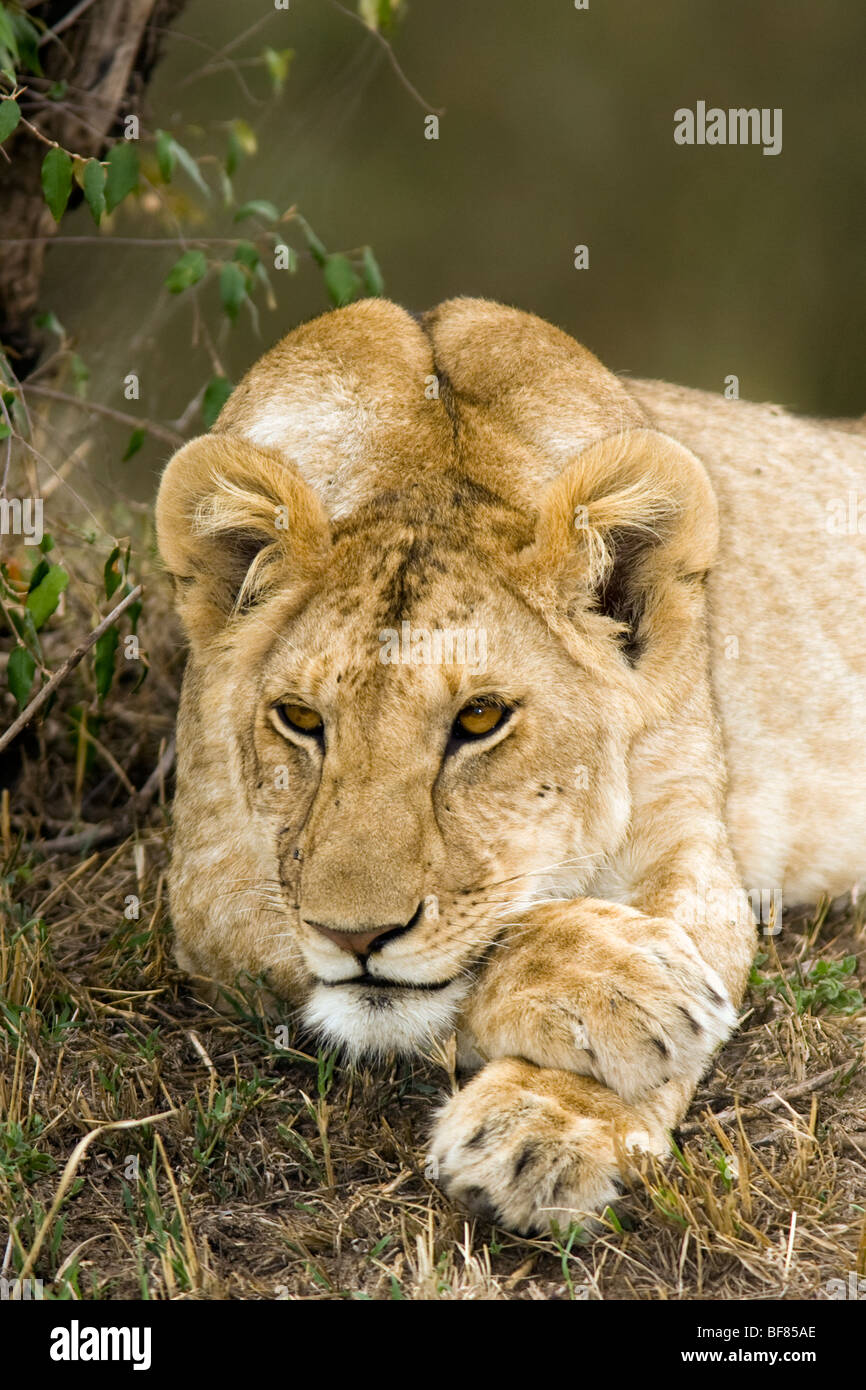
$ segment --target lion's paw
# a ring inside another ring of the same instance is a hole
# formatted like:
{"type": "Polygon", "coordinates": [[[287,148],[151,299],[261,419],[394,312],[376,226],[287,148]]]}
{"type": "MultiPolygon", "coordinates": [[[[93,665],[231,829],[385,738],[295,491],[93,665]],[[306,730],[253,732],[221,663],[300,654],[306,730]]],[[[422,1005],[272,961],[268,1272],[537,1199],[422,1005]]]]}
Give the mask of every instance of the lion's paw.
{"type": "Polygon", "coordinates": [[[605,915],[571,907],[564,922],[556,922],[554,904],[534,914],[533,931],[539,934],[538,942],[523,940],[512,958],[499,962],[472,1002],[467,1028],[486,1057],[523,1056],[537,1065],[595,1077],[628,1102],[634,1102],[673,1079],[697,1081],[718,1045],[730,1035],[737,1016],[718,973],[702,959],[682,927],[662,919],[641,918],[629,909],[605,906],[605,915]],[[522,969],[521,951],[531,955],[531,969],[522,969]]]}
{"type": "Polygon", "coordinates": [[[563,1231],[574,1221],[592,1229],[594,1216],[623,1192],[621,1163],[632,1148],[664,1153],[667,1141],[659,1127],[651,1127],[596,1081],[541,1068],[513,1058],[491,1062],[445,1105],[437,1116],[430,1149],[432,1172],[449,1196],[476,1214],[521,1234],[545,1233],[554,1222],[563,1231]]]}

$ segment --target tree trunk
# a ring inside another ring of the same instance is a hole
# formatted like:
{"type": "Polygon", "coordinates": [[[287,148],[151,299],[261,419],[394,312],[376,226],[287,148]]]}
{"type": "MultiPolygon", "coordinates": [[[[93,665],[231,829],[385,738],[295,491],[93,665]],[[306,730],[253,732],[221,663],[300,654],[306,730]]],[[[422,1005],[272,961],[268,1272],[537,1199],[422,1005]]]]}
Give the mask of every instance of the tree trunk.
{"type": "MultiPolygon", "coordinates": [[[[43,21],[52,35],[41,42],[39,53],[45,76],[19,75],[28,90],[19,100],[23,116],[46,136],[74,154],[100,158],[110,137],[119,132],[123,117],[137,110],[159,53],[164,30],[181,10],[184,0],[69,0],[47,0],[28,9],[30,18],[43,21]],[[57,102],[46,98],[50,86],[62,79],[69,84],[65,97],[57,102]]],[[[48,147],[21,123],[3,147],[9,160],[0,159],[0,236],[8,238],[0,255],[0,339],[19,377],[26,375],[38,359],[41,343],[32,321],[40,287],[46,244],[57,228],[41,192],[41,165],[48,147]]]]}

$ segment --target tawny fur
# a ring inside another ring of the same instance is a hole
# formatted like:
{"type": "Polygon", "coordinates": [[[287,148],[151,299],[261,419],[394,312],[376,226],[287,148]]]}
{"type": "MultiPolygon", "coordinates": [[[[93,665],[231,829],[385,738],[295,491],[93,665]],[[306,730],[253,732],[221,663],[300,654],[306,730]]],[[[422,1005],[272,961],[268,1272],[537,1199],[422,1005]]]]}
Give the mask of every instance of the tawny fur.
{"type": "Polygon", "coordinates": [[[353,1052],[417,1051],[456,1028],[462,1064],[477,1073],[437,1116],[430,1150],[447,1191],[517,1229],[531,1231],[596,1210],[614,1197],[630,1148],[663,1150],[716,1046],[732,1031],[757,937],[749,901],[802,902],[850,890],[866,873],[866,801],[862,789],[866,692],[866,534],[837,520],[852,494],[866,495],[866,436],[843,426],[651,382],[621,382],[567,335],[532,316],[482,300],[445,302],[419,323],[388,301],[364,301],[300,327],[258,362],[231,396],[212,434],[184,446],[165,470],[157,506],[159,540],[191,645],[178,728],[179,770],[170,897],[181,965],[212,983],[251,978],[353,1052]],[[414,629],[484,629],[485,662],[382,663],[382,633],[406,622],[414,629]],[[481,694],[502,698],[514,713],[486,742],[452,747],[448,735],[460,707],[481,694]],[[353,932],[412,923],[368,958],[367,971],[393,987],[350,983],[362,966],[309,922],[353,932]],[[279,731],[272,710],[286,698],[312,706],[324,718],[325,744],[279,731]]]}

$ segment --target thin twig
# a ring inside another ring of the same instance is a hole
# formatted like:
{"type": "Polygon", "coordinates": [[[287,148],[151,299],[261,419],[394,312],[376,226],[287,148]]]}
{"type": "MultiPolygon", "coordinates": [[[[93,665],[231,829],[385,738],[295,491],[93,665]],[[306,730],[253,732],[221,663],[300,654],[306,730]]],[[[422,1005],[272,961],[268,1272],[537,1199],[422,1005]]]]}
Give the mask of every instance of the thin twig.
{"type": "Polygon", "coordinates": [[[169,740],[156,766],[135,798],[135,810],[140,811],[146,807],[161,788],[166,775],[173,765],[176,752],[176,741],[173,735],[169,740]]]}
{"type": "Polygon", "coordinates": [[[35,843],[34,848],[42,855],[66,853],[76,853],[82,850],[92,849],[122,837],[129,828],[129,822],[125,819],[113,824],[105,823],[95,825],[84,831],[35,843]]]}
{"type": "MultiPolygon", "coordinates": [[[[740,1118],[746,1117],[750,1118],[757,1114],[783,1108],[788,1100],[812,1093],[851,1069],[852,1063],[846,1062],[783,1090],[774,1092],[741,1108],[733,1107],[717,1112],[708,1111],[712,1119],[721,1123],[736,1121],[740,1118]]],[[[704,1128],[704,1120],[698,1120],[678,1127],[677,1133],[682,1136],[687,1136],[698,1132],[704,1128]]]]}
{"type": "Polygon", "coordinates": [[[133,415],[92,401],[74,396],[49,387],[31,385],[24,382],[23,390],[29,393],[70,404],[142,430],[175,447],[185,442],[182,436],[170,429],[133,415]]]}
{"type": "Polygon", "coordinates": [[[442,117],[445,113],[445,108],[436,108],[428,104],[403,71],[398,61],[391,45],[378,29],[373,28],[358,14],[349,9],[337,0],[331,0],[331,4],[344,15],[348,18],[360,24],[367,32],[371,34],[385,51],[390,64],[404,87],[425,112],[442,117]]]}
{"type": "MultiPolygon", "coordinates": [[[[32,135],[48,147],[61,150],[72,158],[84,163],[88,162],[88,157],[67,149],[57,141],[47,136],[35,125],[22,115],[19,115],[18,123],[30,131],[32,135]]],[[[22,88],[15,92],[15,96],[19,95],[28,89],[22,88]]]]}
{"type": "MultiPolygon", "coordinates": [[[[175,29],[171,29],[160,26],[153,26],[153,33],[164,36],[170,35],[174,40],[181,40],[203,49],[209,54],[211,59],[215,58],[220,51],[193,35],[184,34],[175,29]]],[[[254,106],[261,107],[265,103],[254,96],[244,79],[238,63],[230,61],[228,65],[246,99],[254,106]]],[[[185,78],[183,83],[184,87],[191,78],[185,78]]]]}
{"type": "Polygon", "coordinates": [[[80,0],[77,4],[40,37],[37,47],[41,47],[48,42],[56,37],[74,24],[83,13],[93,4],[95,0],[80,0]]]}
{"type": "Polygon", "coordinates": [[[132,828],[136,816],[148,806],[162,786],[166,775],[170,771],[175,759],[176,749],[175,739],[171,737],[156,767],[138,793],[130,800],[129,807],[114,821],[93,825],[83,831],[36,843],[35,847],[41,854],[74,853],[123,838],[132,828]]]}
{"type": "Polygon", "coordinates": [[[19,1276],[22,1280],[30,1275],[45,1239],[52,1227],[58,1211],[72,1182],[79,1164],[92,1142],[103,1135],[112,1131],[136,1128],[170,1118],[180,1113],[178,1108],[139,1118],[109,1123],[91,1131],[76,1145],[63,1171],[54,1199],[37,1232],[19,1276]]]}
{"type": "Polygon", "coordinates": [[[0,737],[0,752],[6,747],[30,721],[46,701],[50,695],[79,663],[100,637],[111,625],[142,593],[142,585],[138,584],[126,596],[99,624],[79,646],[75,649],[58,670],[45,684],[16,719],[0,737]]]}
{"type": "Polygon", "coordinates": [[[86,725],[86,715],[82,715],[76,724],[73,718],[73,723],[77,734],[93,747],[94,749],[103,759],[121,783],[130,796],[136,795],[136,790],[127,773],[111,752],[86,725]]]}
{"type": "MultiPolygon", "coordinates": [[[[227,44],[217,50],[212,50],[211,58],[198,69],[187,75],[179,84],[180,90],[201,77],[217,69],[219,60],[225,59],[232,52],[270,21],[273,17],[273,12],[262,16],[246,29],[236,36],[227,44]]],[[[247,85],[240,78],[242,87],[247,85]]]]}
{"type": "Polygon", "coordinates": [[[187,1035],[196,1052],[207,1068],[211,1075],[217,1075],[217,1070],[213,1062],[195,1030],[189,1028],[187,1035]]]}
{"type": "MultiPolygon", "coordinates": [[[[181,237],[143,237],[96,235],[77,235],[18,237],[0,237],[0,245],[16,245],[49,244],[53,246],[73,245],[155,247],[159,248],[176,247],[181,243],[181,237]]],[[[220,245],[237,246],[249,238],[218,236],[194,236],[183,238],[183,245],[220,245]]],[[[269,241],[269,236],[263,232],[259,237],[259,241],[269,241]]]]}

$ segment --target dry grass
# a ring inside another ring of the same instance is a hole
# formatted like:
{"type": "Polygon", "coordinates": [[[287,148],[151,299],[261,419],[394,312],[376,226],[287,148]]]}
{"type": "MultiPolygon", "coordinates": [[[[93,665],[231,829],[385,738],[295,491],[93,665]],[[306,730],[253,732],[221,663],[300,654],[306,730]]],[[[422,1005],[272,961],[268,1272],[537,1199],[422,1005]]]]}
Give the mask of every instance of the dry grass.
{"type": "MultiPolygon", "coordinates": [[[[240,999],[237,1017],[218,1016],[199,1002],[173,966],[165,897],[170,784],[143,810],[130,807],[129,786],[143,786],[170,738],[180,664],[159,588],[151,587],[142,628],[152,661],[152,676],[137,695],[122,681],[109,698],[90,768],[76,762],[63,711],[88,695],[86,670],[78,672],[38,732],[29,732],[17,745],[11,802],[3,802],[3,911],[0,915],[0,1203],[9,1228],[0,1252],[5,1276],[31,1270],[63,1298],[682,1299],[823,1298],[828,1280],[866,1272],[866,1085],[863,1008],[838,990],[857,985],[855,976],[825,977],[824,998],[794,993],[774,978],[820,983],[814,965],[855,956],[859,970],[866,941],[862,908],[852,904],[787,922],[759,972],[741,1031],[722,1052],[700,1091],[673,1158],[643,1170],[600,1237],[588,1244],[577,1229],[554,1239],[527,1241],[462,1217],[424,1176],[425,1137],[431,1105],[450,1082],[437,1063],[349,1068],[290,1030],[288,1040],[259,1016],[251,995],[240,999]],[[134,829],[90,852],[46,853],[38,845],[84,823],[134,829]]],[[[70,645],[68,625],[52,639],[59,654],[70,645]]]]}

